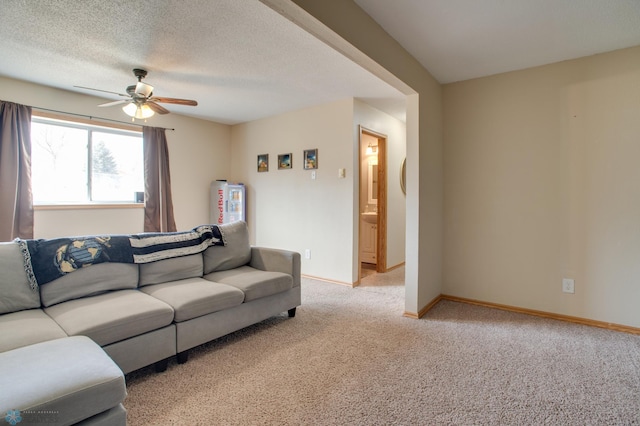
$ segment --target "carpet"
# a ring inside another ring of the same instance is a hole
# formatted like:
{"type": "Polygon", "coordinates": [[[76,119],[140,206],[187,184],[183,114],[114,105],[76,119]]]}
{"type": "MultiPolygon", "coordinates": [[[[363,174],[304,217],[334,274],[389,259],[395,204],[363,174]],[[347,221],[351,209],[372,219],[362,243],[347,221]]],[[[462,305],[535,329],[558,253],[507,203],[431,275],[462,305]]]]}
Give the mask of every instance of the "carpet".
{"type": "Polygon", "coordinates": [[[640,424],[640,336],[449,301],[441,301],[420,320],[404,318],[404,288],[399,284],[383,286],[384,276],[374,277],[378,283],[352,288],[303,278],[303,303],[294,319],[288,318],[285,313],[192,350],[188,363],[180,365],[172,359],[166,372],[157,374],[151,366],[127,375],[128,396],[125,402],[129,425],[539,425],[623,425],[640,424]]]}

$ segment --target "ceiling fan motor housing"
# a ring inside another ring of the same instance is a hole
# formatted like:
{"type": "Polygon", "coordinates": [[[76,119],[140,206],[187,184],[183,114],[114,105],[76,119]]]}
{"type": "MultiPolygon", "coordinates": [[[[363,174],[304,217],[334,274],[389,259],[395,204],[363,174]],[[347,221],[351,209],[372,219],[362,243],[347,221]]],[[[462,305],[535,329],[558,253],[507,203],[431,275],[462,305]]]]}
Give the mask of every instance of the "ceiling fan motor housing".
{"type": "Polygon", "coordinates": [[[134,69],[133,70],[134,76],[137,77],[138,81],[140,81],[147,76],[147,71],[143,69],[136,68],[134,69]]]}

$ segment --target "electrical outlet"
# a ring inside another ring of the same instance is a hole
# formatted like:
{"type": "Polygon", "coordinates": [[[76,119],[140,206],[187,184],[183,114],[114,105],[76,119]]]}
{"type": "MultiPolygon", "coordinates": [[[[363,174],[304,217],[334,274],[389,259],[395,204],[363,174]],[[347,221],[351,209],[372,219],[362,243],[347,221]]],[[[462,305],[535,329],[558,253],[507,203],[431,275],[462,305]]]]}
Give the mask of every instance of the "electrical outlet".
{"type": "Polygon", "coordinates": [[[575,293],[575,284],[573,279],[566,279],[566,278],[562,280],[562,291],[565,293],[569,293],[571,294],[575,293]]]}
{"type": "Polygon", "coordinates": [[[311,257],[311,250],[309,249],[305,249],[305,257],[306,259],[310,259],[311,257]]]}

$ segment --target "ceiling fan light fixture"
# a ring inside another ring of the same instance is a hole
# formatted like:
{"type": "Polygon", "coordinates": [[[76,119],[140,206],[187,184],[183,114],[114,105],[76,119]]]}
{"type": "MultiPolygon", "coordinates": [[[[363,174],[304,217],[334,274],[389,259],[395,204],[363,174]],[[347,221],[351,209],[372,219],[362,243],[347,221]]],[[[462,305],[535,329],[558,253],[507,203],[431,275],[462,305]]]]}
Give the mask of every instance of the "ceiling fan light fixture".
{"type": "Polygon", "coordinates": [[[153,91],[154,87],[145,83],[141,82],[136,83],[135,93],[137,94],[148,98],[149,97],[151,96],[153,91]]]}
{"type": "Polygon", "coordinates": [[[124,112],[132,118],[143,119],[149,118],[156,113],[146,104],[138,105],[134,103],[130,103],[122,108],[124,112]]]}

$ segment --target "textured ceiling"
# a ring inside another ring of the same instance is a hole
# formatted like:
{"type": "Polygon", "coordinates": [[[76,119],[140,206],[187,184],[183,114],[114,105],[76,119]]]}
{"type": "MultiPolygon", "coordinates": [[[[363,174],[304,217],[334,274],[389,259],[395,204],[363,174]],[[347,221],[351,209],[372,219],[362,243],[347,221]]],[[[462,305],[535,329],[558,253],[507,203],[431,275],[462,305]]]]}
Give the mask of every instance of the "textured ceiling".
{"type": "MultiPolygon", "coordinates": [[[[135,80],[131,71],[135,66],[150,70],[146,82],[155,86],[155,95],[198,100],[198,107],[165,105],[170,111],[230,124],[239,123],[348,97],[359,98],[401,119],[404,113],[404,95],[350,61],[257,0],[0,0],[0,75],[112,99],[119,97],[73,88],[74,84],[122,93],[135,80]]],[[[442,83],[457,81],[579,57],[640,44],[640,0],[354,0],[413,55],[442,83]]]]}
{"type": "Polygon", "coordinates": [[[150,72],[145,81],[154,86],[156,96],[195,99],[200,105],[193,107],[164,104],[170,111],[230,124],[247,121],[349,97],[360,98],[399,117],[404,113],[404,95],[350,61],[257,0],[155,0],[151,1],[57,0],[0,0],[0,75],[112,99],[119,96],[74,89],[74,85],[124,93],[127,86],[136,82],[131,70],[137,66],[150,72]]]}
{"type": "Polygon", "coordinates": [[[640,45],[640,0],[379,0],[354,0],[425,67],[441,83],[449,83],[591,55],[633,46],[640,45]]]}

